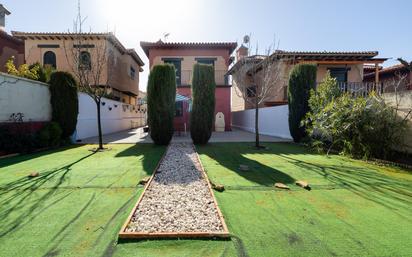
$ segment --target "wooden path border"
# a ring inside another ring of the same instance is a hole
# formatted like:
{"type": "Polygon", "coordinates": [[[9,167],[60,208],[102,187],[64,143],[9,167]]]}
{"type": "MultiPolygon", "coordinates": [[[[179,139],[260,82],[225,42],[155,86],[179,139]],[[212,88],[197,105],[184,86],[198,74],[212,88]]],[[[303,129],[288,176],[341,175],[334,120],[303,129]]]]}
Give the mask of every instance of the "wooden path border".
{"type": "Polygon", "coordinates": [[[196,155],[196,158],[200,166],[200,171],[202,174],[202,176],[206,181],[209,191],[211,195],[220,220],[223,227],[223,231],[215,232],[206,232],[202,231],[188,232],[126,232],[126,229],[142,200],[147,189],[150,185],[161,163],[165,157],[169,149],[170,145],[167,148],[165,152],[160,160],[157,165],[153,173],[148,182],[145,186],[143,191],[138,200],[121,229],[119,233],[119,239],[144,239],[167,238],[229,238],[230,234],[227,227],[223,216],[220,210],[212,189],[208,178],[199,157],[193,144],[192,143],[192,147],[196,155]]]}

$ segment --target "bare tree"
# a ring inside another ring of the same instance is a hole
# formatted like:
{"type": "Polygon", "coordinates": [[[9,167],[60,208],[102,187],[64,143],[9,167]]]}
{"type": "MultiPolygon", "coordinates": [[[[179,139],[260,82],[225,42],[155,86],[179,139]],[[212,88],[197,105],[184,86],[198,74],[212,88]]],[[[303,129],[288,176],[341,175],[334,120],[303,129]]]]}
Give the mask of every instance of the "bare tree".
{"type": "Polygon", "coordinates": [[[89,33],[83,33],[82,27],[85,19],[82,19],[79,2],[78,9],[78,15],[74,22],[73,32],[69,32],[71,38],[63,41],[64,48],[67,61],[71,68],[72,72],[78,83],[79,90],[85,93],[93,99],[96,105],[97,113],[97,121],[99,144],[97,150],[104,150],[103,144],[101,118],[101,112],[102,98],[109,95],[111,74],[110,70],[114,67],[113,62],[114,58],[112,48],[116,41],[111,33],[101,33],[97,34],[89,33]]]}
{"type": "MultiPolygon", "coordinates": [[[[283,92],[284,88],[281,83],[282,82],[286,67],[284,60],[283,60],[277,56],[276,51],[272,55],[272,50],[275,50],[277,44],[273,43],[274,44],[267,48],[264,55],[258,55],[258,47],[256,47],[256,55],[244,57],[237,62],[232,74],[232,78],[236,85],[234,88],[237,95],[242,98],[247,103],[251,104],[255,110],[255,146],[260,149],[259,128],[259,106],[269,99],[277,96],[283,92]]],[[[250,51],[250,40],[249,36],[245,36],[244,43],[248,44],[248,48],[250,51]]]]}
{"type": "Polygon", "coordinates": [[[409,87],[411,87],[412,85],[412,60],[411,62],[407,62],[407,61],[401,58],[398,58],[398,61],[405,67],[409,74],[409,87]]]}

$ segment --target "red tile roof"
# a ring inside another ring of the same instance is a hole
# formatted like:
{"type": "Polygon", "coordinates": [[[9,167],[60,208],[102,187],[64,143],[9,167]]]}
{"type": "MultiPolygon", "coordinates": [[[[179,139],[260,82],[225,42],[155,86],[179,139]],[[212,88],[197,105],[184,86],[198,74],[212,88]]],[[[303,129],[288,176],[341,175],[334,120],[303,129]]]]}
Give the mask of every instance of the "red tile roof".
{"type": "Polygon", "coordinates": [[[319,60],[332,61],[370,61],[368,60],[382,62],[388,59],[384,58],[373,58],[378,55],[378,51],[318,51],[292,51],[276,50],[272,55],[272,57],[285,58],[293,58],[294,60],[313,61],[319,60]]]}
{"type": "Polygon", "coordinates": [[[149,49],[156,49],[165,48],[178,49],[191,48],[200,49],[204,48],[209,49],[217,49],[221,48],[228,49],[230,53],[228,54],[230,54],[235,50],[237,46],[237,42],[164,42],[160,40],[156,42],[148,42],[144,41],[140,42],[140,45],[148,57],[149,53],[149,49]]]}
{"type": "Polygon", "coordinates": [[[20,45],[24,45],[24,41],[18,38],[8,34],[7,32],[0,30],[0,37],[13,42],[16,44],[20,45]]]}

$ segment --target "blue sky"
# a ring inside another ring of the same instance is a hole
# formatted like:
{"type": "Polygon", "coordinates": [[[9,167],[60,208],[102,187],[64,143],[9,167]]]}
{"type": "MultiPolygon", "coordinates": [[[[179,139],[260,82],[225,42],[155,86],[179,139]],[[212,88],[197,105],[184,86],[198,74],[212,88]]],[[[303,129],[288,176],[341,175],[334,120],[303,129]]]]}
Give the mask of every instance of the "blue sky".
{"type": "MultiPolygon", "coordinates": [[[[279,48],[287,50],[346,51],[378,50],[381,57],[394,58],[386,62],[385,66],[397,63],[395,58],[402,57],[412,61],[412,38],[411,19],[412,1],[408,0],[258,0],[251,1],[239,0],[152,0],[145,1],[134,0],[81,0],[82,15],[87,17],[85,29],[97,32],[113,31],[126,47],[135,48],[144,61],[148,62],[139,45],[139,41],[155,41],[163,37],[164,32],[171,33],[167,41],[236,41],[240,44],[244,34],[251,34],[253,46],[257,43],[261,52],[273,42],[274,35],[280,43],[279,48]]],[[[0,0],[12,13],[7,19],[6,30],[49,32],[71,31],[77,8],[77,0],[0,0]]],[[[141,81],[141,88],[145,90],[148,72],[146,65],[141,81]]]]}

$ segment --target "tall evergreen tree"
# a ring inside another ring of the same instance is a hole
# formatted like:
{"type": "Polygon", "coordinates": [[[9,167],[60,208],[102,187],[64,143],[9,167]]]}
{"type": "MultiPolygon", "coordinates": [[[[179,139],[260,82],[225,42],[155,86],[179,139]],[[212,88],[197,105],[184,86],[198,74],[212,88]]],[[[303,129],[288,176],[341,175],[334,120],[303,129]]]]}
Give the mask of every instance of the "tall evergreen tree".
{"type": "Polygon", "coordinates": [[[206,144],[210,139],[212,132],[215,108],[215,84],[214,67],[211,65],[195,64],[193,70],[192,91],[193,105],[190,120],[190,129],[192,141],[196,144],[206,144]]]}
{"type": "Polygon", "coordinates": [[[147,91],[148,121],[150,135],[155,144],[162,145],[167,145],[171,141],[173,134],[173,121],[175,113],[176,82],[176,75],[174,66],[169,64],[162,65],[155,65],[150,73],[149,78],[147,91]]]}
{"type": "Polygon", "coordinates": [[[316,86],[316,77],[317,69],[316,65],[310,64],[297,64],[292,70],[289,78],[288,95],[289,117],[289,129],[292,137],[295,142],[300,142],[306,135],[305,127],[301,123],[309,109],[308,101],[310,96],[310,90],[316,86]]]}

